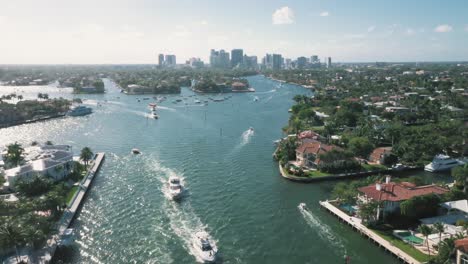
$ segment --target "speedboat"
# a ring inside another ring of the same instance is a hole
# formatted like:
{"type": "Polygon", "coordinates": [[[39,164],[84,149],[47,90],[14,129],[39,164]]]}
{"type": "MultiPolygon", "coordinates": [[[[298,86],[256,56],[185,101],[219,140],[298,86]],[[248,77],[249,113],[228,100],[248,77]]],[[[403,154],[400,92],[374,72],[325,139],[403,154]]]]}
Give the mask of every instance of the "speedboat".
{"type": "Polygon", "coordinates": [[[254,132],[254,131],[253,127],[250,127],[249,130],[249,132],[254,132]]]}
{"type": "Polygon", "coordinates": [[[85,106],[79,105],[81,106],[76,106],[71,108],[67,113],[68,116],[82,116],[87,115],[92,113],[92,108],[85,106]]]}
{"type": "Polygon", "coordinates": [[[465,164],[465,162],[460,160],[454,159],[449,156],[441,154],[437,155],[436,155],[432,161],[432,162],[425,166],[425,171],[432,172],[436,172],[450,170],[451,168],[459,166],[465,164]]]}
{"type": "Polygon", "coordinates": [[[257,102],[255,101],[259,101],[259,99],[256,95],[256,97],[254,97],[254,101],[257,102]]]}
{"type": "Polygon", "coordinates": [[[308,210],[307,207],[306,203],[301,203],[297,206],[301,209],[304,210],[308,210]]]}
{"type": "Polygon", "coordinates": [[[136,154],[141,154],[140,150],[136,148],[133,148],[131,151],[132,153],[138,155],[136,154]]]}
{"type": "Polygon", "coordinates": [[[155,112],[154,110],[150,112],[150,118],[156,119],[160,118],[159,117],[156,112],[156,110],[155,112]]]}
{"type": "Polygon", "coordinates": [[[172,199],[174,200],[180,198],[181,195],[183,191],[183,186],[182,186],[180,178],[175,176],[171,176],[168,181],[169,189],[169,193],[172,199]]]}
{"type": "Polygon", "coordinates": [[[200,104],[202,102],[199,100],[195,100],[195,102],[194,100],[195,104],[200,104]]]}
{"type": "Polygon", "coordinates": [[[208,263],[214,262],[216,261],[217,253],[217,248],[214,242],[206,232],[198,232],[193,236],[193,240],[192,243],[195,249],[197,256],[200,258],[205,262],[210,262],[208,263]]]}

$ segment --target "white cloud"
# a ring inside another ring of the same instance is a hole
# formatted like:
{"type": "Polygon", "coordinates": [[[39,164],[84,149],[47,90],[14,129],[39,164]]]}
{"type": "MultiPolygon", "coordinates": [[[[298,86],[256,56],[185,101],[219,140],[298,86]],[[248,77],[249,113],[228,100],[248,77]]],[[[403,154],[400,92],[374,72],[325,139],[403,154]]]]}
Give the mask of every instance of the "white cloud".
{"type": "Polygon", "coordinates": [[[451,26],[447,24],[442,24],[444,25],[440,25],[435,28],[434,31],[438,33],[444,33],[451,32],[453,30],[452,26],[451,26]]]}
{"type": "Polygon", "coordinates": [[[331,15],[330,14],[328,11],[324,11],[319,14],[319,15],[323,17],[327,17],[331,15]]]}
{"type": "Polygon", "coordinates": [[[372,26],[368,27],[367,31],[370,33],[371,32],[375,31],[376,27],[377,26],[372,26]]]}
{"type": "Polygon", "coordinates": [[[278,9],[272,14],[272,20],[273,24],[277,25],[284,24],[290,24],[294,23],[294,13],[292,9],[286,6],[278,9]]]}
{"type": "Polygon", "coordinates": [[[203,20],[199,22],[201,23],[199,24],[204,25],[208,25],[208,21],[207,20],[203,20]]]}

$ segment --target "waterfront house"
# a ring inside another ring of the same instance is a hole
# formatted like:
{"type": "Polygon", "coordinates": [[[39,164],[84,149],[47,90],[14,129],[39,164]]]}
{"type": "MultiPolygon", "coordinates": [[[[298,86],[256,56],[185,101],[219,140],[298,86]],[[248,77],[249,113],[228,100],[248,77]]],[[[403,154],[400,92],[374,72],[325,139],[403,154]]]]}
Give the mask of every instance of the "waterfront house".
{"type": "Polygon", "coordinates": [[[370,201],[377,201],[382,203],[382,204],[377,213],[377,219],[384,217],[389,213],[396,212],[400,209],[400,203],[414,197],[432,194],[440,195],[448,192],[450,190],[433,184],[422,186],[416,186],[415,184],[407,182],[396,183],[391,181],[391,176],[387,176],[385,183],[377,183],[374,185],[365,186],[358,189],[359,193],[357,198],[360,203],[367,203],[370,201]]]}
{"type": "Polygon", "coordinates": [[[455,247],[457,251],[456,258],[456,264],[468,264],[468,238],[462,238],[464,239],[459,239],[455,241],[455,247]]]}
{"type": "Polygon", "coordinates": [[[296,164],[303,167],[315,169],[317,168],[320,162],[319,155],[330,151],[334,149],[340,149],[337,147],[332,145],[328,145],[318,141],[312,141],[310,142],[304,143],[297,148],[296,149],[296,164]]]}
{"type": "Polygon", "coordinates": [[[4,184],[4,188],[14,189],[14,184],[18,179],[29,180],[35,176],[46,177],[50,177],[52,180],[57,181],[61,180],[70,174],[73,168],[73,155],[71,146],[65,145],[46,145],[42,146],[37,146],[25,148],[25,164],[4,171],[6,181],[4,184]]]}
{"type": "Polygon", "coordinates": [[[378,147],[380,148],[375,148],[370,155],[368,161],[372,164],[384,164],[385,158],[387,158],[390,154],[391,156],[392,147],[378,147]]]}

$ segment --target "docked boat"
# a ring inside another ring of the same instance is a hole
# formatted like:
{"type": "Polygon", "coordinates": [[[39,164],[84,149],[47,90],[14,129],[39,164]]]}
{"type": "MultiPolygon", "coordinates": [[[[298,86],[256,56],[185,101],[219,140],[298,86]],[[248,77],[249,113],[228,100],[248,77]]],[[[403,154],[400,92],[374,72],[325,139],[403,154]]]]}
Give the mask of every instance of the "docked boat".
{"type": "Polygon", "coordinates": [[[169,189],[169,193],[172,199],[175,200],[180,198],[183,191],[183,186],[179,177],[171,176],[168,181],[169,189]]]}
{"type": "Polygon", "coordinates": [[[141,151],[139,149],[135,148],[134,147],[131,151],[132,153],[138,155],[136,154],[141,154],[141,151]]]}
{"type": "Polygon", "coordinates": [[[192,243],[195,249],[196,254],[200,258],[205,262],[210,262],[208,263],[214,262],[216,261],[217,253],[217,248],[214,242],[206,232],[198,232],[193,236],[193,240],[192,243]]]}
{"type": "Polygon", "coordinates": [[[87,115],[92,113],[92,108],[85,106],[79,105],[81,106],[75,106],[70,109],[67,113],[68,116],[82,116],[87,115]]]}
{"type": "Polygon", "coordinates": [[[432,172],[446,171],[451,169],[452,168],[465,164],[465,162],[457,159],[454,159],[449,156],[441,154],[437,155],[436,155],[432,161],[432,162],[425,166],[425,171],[432,172]]]}

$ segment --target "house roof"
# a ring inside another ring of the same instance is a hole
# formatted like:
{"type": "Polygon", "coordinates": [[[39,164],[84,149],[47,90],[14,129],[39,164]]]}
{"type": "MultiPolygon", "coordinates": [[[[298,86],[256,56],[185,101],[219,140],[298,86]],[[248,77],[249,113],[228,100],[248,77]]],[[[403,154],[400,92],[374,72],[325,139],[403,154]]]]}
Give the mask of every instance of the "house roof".
{"type": "Polygon", "coordinates": [[[380,148],[375,148],[371,154],[370,155],[369,160],[372,161],[377,161],[381,159],[382,155],[387,153],[391,153],[392,147],[378,147],[380,148]]]}
{"type": "Polygon", "coordinates": [[[332,150],[333,149],[337,148],[337,147],[330,145],[325,144],[318,141],[314,141],[312,142],[304,143],[296,149],[296,152],[307,154],[321,154],[332,150]]]}
{"type": "Polygon", "coordinates": [[[380,190],[377,190],[377,184],[358,188],[359,191],[364,194],[368,197],[378,201],[402,201],[407,200],[414,197],[419,196],[431,194],[443,194],[449,191],[442,187],[435,185],[416,186],[410,183],[397,183],[391,182],[389,183],[384,183],[380,184],[381,188],[380,190]]]}
{"type": "Polygon", "coordinates": [[[457,248],[457,249],[462,251],[466,253],[468,253],[468,238],[462,238],[464,239],[459,239],[455,241],[455,248],[457,248]]]}
{"type": "Polygon", "coordinates": [[[464,199],[464,200],[451,201],[447,202],[441,204],[441,206],[449,210],[454,209],[461,211],[465,213],[468,213],[468,200],[464,199]]]}
{"type": "Polygon", "coordinates": [[[310,138],[314,138],[316,139],[321,136],[317,133],[311,130],[306,130],[308,131],[304,131],[300,133],[299,133],[298,137],[299,139],[310,138]]]}

